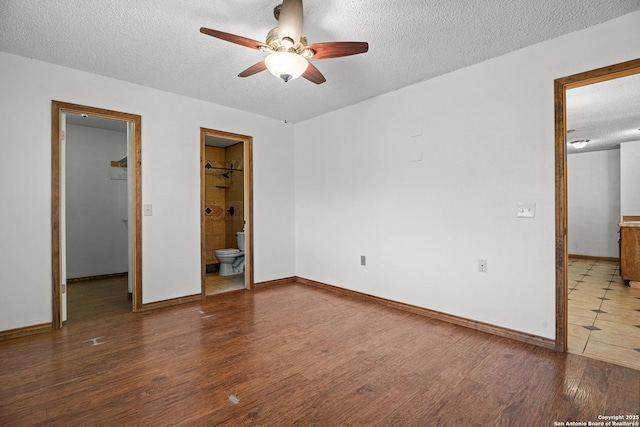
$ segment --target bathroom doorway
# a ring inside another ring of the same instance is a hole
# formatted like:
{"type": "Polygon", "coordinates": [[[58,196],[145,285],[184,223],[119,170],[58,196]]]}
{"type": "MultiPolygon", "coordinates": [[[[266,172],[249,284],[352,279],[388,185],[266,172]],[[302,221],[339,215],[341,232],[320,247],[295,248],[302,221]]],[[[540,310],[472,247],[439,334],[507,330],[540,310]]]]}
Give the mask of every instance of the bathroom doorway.
{"type": "Polygon", "coordinates": [[[203,297],[236,290],[251,289],[253,285],[252,242],[252,137],[209,129],[201,128],[201,242],[202,290],[203,297]]]}

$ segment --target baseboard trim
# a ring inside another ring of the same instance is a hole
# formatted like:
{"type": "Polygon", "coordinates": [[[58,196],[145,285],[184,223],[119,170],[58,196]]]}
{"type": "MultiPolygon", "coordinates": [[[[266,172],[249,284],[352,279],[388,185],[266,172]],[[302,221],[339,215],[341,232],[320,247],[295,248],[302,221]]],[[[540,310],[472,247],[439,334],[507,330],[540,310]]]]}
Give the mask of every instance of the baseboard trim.
{"type": "Polygon", "coordinates": [[[431,318],[443,321],[461,326],[518,341],[553,350],[555,350],[555,340],[538,336],[478,321],[473,320],[428,309],[375,296],[303,278],[297,277],[295,283],[311,286],[322,289],[342,295],[372,302],[393,308],[431,318]]]}
{"type": "Polygon", "coordinates": [[[101,275],[81,277],[75,278],[68,278],[66,282],[67,282],[67,284],[86,281],[103,279],[120,277],[124,276],[125,277],[129,274],[126,272],[123,272],[119,273],[114,273],[101,275]]]}
{"type": "Polygon", "coordinates": [[[569,259],[570,258],[581,259],[606,261],[619,262],[619,258],[615,257],[592,256],[590,255],[568,254],[569,259]]]}
{"type": "Polygon", "coordinates": [[[52,331],[52,323],[44,323],[30,326],[13,329],[4,331],[0,331],[0,342],[13,339],[41,333],[50,332],[52,331]]]}
{"type": "Polygon", "coordinates": [[[154,310],[193,302],[200,301],[202,300],[202,296],[200,293],[198,294],[188,296],[175,298],[151,303],[143,304],[141,308],[138,312],[142,312],[154,310]]]}
{"type": "Polygon", "coordinates": [[[256,290],[265,288],[269,287],[278,286],[289,284],[296,283],[297,279],[296,277],[290,277],[286,278],[278,279],[262,282],[256,283],[254,283],[253,289],[256,290]]]}

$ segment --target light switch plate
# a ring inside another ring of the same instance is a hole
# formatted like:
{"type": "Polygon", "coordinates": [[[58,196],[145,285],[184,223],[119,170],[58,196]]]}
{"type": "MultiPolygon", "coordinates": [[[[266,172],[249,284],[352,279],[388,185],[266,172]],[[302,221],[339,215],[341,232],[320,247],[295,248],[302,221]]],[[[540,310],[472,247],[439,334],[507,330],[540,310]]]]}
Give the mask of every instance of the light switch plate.
{"type": "Polygon", "coordinates": [[[144,216],[151,216],[153,215],[152,210],[152,205],[150,204],[145,204],[143,209],[144,211],[144,216]]]}
{"type": "Polygon", "coordinates": [[[517,217],[522,218],[534,218],[535,216],[535,203],[518,203],[517,210],[517,217]]]}

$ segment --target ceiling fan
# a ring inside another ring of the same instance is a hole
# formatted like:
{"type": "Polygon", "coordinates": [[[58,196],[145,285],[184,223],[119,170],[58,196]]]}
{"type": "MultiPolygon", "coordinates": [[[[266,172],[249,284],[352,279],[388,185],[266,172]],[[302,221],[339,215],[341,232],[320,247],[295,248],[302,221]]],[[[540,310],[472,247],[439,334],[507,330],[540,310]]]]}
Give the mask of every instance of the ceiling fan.
{"type": "Polygon", "coordinates": [[[324,83],[326,79],[318,69],[307,60],[312,59],[316,60],[340,57],[368,52],[368,42],[329,42],[308,44],[306,36],[302,32],[303,11],[302,0],[283,0],[282,4],[275,7],[274,16],[278,22],[278,26],[269,31],[265,43],[240,36],[203,27],[199,29],[201,33],[223,40],[243,46],[269,53],[265,60],[258,62],[240,73],[238,77],[247,77],[268,69],[271,73],[287,82],[300,76],[316,84],[324,83]]]}

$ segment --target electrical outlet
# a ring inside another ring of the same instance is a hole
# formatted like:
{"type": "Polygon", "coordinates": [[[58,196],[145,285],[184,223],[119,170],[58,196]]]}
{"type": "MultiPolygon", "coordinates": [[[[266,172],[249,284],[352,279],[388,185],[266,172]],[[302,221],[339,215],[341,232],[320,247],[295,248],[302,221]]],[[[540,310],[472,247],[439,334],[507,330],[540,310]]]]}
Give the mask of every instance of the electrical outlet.
{"type": "Polygon", "coordinates": [[[487,260],[479,259],[478,262],[478,272],[487,272],[487,260]]]}
{"type": "Polygon", "coordinates": [[[517,217],[522,218],[535,218],[535,203],[518,203],[517,210],[517,217]]]}
{"type": "Polygon", "coordinates": [[[361,256],[361,265],[364,266],[366,265],[366,256],[361,256]]]}

